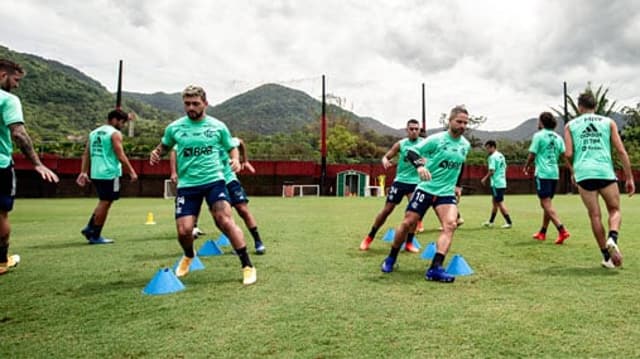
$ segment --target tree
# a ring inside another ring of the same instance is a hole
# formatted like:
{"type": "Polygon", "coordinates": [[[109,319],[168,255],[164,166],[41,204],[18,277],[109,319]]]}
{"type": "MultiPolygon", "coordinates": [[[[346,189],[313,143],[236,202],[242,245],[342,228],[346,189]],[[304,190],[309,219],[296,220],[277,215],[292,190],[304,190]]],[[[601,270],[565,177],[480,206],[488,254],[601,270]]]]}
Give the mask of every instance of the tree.
{"type": "MultiPolygon", "coordinates": [[[[603,85],[599,86],[594,94],[590,81],[587,85],[584,92],[593,94],[596,101],[595,113],[599,115],[609,116],[616,111],[615,108],[617,101],[614,101],[609,104],[610,100],[607,98],[608,88],[603,89],[603,85]]],[[[580,116],[577,104],[568,93],[566,97],[568,105],[567,113],[568,117],[567,121],[580,116]]],[[[564,111],[555,108],[551,108],[559,117],[564,118],[564,111]]]]}

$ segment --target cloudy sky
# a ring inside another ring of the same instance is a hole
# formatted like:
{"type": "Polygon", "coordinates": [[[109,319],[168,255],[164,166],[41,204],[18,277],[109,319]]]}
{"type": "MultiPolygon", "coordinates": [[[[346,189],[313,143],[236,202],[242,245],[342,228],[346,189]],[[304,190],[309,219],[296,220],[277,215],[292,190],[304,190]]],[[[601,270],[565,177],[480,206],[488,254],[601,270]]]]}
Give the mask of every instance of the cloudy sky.
{"type": "Polygon", "coordinates": [[[550,1],[332,0],[257,0],[251,1],[179,0],[3,0],[0,9],[0,43],[15,51],[32,53],[73,66],[99,81],[112,91],[116,88],[117,60],[124,59],[125,90],[140,92],[178,92],[189,83],[200,84],[207,90],[212,105],[265,83],[277,83],[304,91],[318,99],[321,94],[321,75],[326,74],[328,92],[343,99],[344,107],[362,116],[371,116],[393,127],[403,127],[409,117],[421,117],[421,84],[426,82],[428,127],[454,105],[465,104],[474,115],[482,115],[488,118],[482,129],[509,129],[551,107],[562,104],[562,82],[567,81],[570,94],[577,95],[589,82],[610,87],[610,97],[625,106],[640,103],[640,3],[633,0],[550,1]]]}

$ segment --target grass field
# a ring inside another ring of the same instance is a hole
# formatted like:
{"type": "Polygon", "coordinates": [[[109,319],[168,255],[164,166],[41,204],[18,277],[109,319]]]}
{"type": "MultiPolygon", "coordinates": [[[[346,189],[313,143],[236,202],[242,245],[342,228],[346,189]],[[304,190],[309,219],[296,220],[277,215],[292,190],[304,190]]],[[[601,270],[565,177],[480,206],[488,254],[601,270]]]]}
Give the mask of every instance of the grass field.
{"type": "MultiPolygon", "coordinates": [[[[480,228],[479,224],[489,216],[489,196],[464,196],[460,207],[466,222],[456,234],[448,260],[455,254],[461,254],[476,272],[449,285],[424,281],[425,262],[415,254],[400,253],[398,271],[383,275],[378,268],[390,245],[380,240],[386,229],[399,223],[405,205],[392,214],[368,252],[359,252],[357,246],[385,201],[381,198],[252,198],[251,206],[268,250],[265,256],[251,256],[258,270],[258,284],[243,288],[239,260],[231,254],[201,258],[207,269],[190,273],[183,281],[186,291],[162,296],[146,296],[140,293],[159,268],[172,265],[182,255],[176,240],[171,200],[126,198],[115,203],[103,234],[116,239],[115,245],[89,246],[79,234],[96,202],[92,199],[37,200],[19,199],[12,214],[12,252],[23,256],[20,266],[0,279],[0,358],[141,358],[407,358],[460,357],[467,358],[536,357],[623,358],[640,357],[640,335],[638,289],[640,206],[638,199],[623,198],[623,226],[619,240],[625,257],[624,268],[609,271],[600,267],[601,257],[591,233],[583,205],[576,195],[560,195],[553,201],[572,237],[562,246],[553,245],[556,229],[549,229],[550,240],[541,243],[529,238],[539,226],[540,211],[535,196],[506,196],[515,227],[509,230],[480,228]],[[154,212],[157,225],[143,225],[148,211],[154,212]]],[[[417,236],[423,247],[438,236],[432,211],[425,218],[426,231],[417,236]]],[[[218,238],[211,221],[200,219],[210,238],[218,238]]]]}

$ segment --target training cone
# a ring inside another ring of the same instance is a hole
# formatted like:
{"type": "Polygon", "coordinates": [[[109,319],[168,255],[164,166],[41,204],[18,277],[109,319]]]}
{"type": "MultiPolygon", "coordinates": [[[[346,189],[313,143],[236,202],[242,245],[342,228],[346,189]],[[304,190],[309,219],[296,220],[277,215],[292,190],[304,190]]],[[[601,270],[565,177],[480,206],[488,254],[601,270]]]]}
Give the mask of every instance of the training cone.
{"type": "Polygon", "coordinates": [[[456,276],[472,275],[474,272],[468,264],[461,255],[454,255],[446,269],[446,273],[456,276]]]}
{"type": "Polygon", "coordinates": [[[212,240],[207,240],[207,241],[203,243],[199,250],[197,251],[198,256],[216,256],[221,255],[224,253],[216,243],[212,240]]]}
{"type": "Polygon", "coordinates": [[[421,253],[421,258],[425,260],[432,260],[435,255],[436,251],[436,246],[435,242],[430,242],[426,247],[422,254],[421,253]]]}
{"type": "Polygon", "coordinates": [[[185,288],[184,284],[176,277],[173,271],[169,268],[161,268],[156,274],[147,285],[143,290],[143,294],[152,295],[159,295],[172,293],[184,290],[185,288]]]}
{"type": "Polygon", "coordinates": [[[145,224],[146,225],[154,225],[157,223],[154,220],[154,216],[152,212],[148,212],[147,217],[145,224]]]}
{"type": "Polygon", "coordinates": [[[395,230],[393,228],[389,228],[383,237],[383,241],[388,242],[392,242],[394,239],[395,234],[395,230]]]}
{"type": "Polygon", "coordinates": [[[219,246],[230,246],[231,244],[228,238],[225,234],[220,234],[219,238],[217,239],[216,244],[219,246]]]}
{"type": "MultiPolygon", "coordinates": [[[[203,264],[200,260],[198,256],[194,256],[190,266],[189,267],[189,271],[196,271],[205,269],[204,265],[203,264]]],[[[173,270],[176,271],[180,261],[181,257],[176,262],[173,267],[173,270]]]]}

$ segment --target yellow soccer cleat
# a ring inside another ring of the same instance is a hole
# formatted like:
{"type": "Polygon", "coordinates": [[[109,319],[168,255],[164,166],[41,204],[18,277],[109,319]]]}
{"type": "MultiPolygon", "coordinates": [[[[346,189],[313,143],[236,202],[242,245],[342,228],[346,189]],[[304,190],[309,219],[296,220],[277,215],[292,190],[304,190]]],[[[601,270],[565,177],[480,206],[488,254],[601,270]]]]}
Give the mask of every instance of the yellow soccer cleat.
{"type": "Polygon", "coordinates": [[[249,285],[254,284],[257,280],[257,272],[255,267],[251,267],[247,266],[242,269],[243,273],[243,285],[249,285]]]}
{"type": "Polygon", "coordinates": [[[177,277],[181,277],[186,276],[189,272],[190,266],[193,260],[193,258],[188,258],[190,257],[183,256],[180,261],[176,270],[176,275],[177,277]]]}
{"type": "Polygon", "coordinates": [[[17,255],[12,255],[7,257],[7,262],[1,263],[0,264],[0,275],[4,274],[8,272],[9,268],[16,267],[19,263],[21,259],[19,255],[15,254],[17,255]]]}

